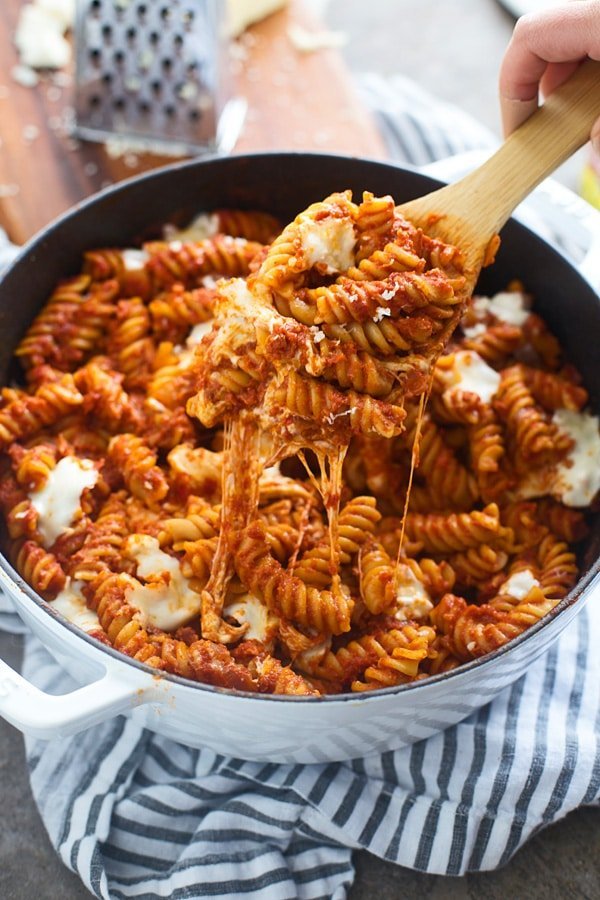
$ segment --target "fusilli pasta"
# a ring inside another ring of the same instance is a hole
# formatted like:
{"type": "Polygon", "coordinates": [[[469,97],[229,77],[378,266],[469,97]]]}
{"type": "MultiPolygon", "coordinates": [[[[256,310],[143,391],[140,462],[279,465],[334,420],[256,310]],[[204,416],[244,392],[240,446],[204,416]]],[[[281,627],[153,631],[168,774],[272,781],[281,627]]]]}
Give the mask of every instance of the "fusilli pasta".
{"type": "Polygon", "coordinates": [[[314,204],[284,228],[267,212],[223,209],[201,215],[184,230],[167,226],[164,239],[135,248],[97,248],[85,253],[82,273],[60,282],[15,351],[23,371],[23,384],[3,387],[0,396],[0,504],[6,521],[7,551],[19,573],[49,602],[65,597],[97,619],[92,636],[159,670],[219,686],[253,692],[310,695],[397,686],[454,669],[503,645],[548,614],[575,584],[578,574],[576,546],[588,535],[587,512],[600,486],[599,422],[585,411],[588,394],[519,282],[492,298],[465,296],[460,250],[429,237],[400,216],[392,198],[343,192],[314,204]]]}

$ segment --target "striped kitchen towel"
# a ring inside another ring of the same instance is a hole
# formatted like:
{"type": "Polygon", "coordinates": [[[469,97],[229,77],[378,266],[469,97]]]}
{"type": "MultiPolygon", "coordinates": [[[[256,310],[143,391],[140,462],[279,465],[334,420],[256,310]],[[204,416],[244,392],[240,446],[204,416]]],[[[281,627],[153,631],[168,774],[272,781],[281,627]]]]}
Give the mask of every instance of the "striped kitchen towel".
{"type": "MultiPolygon", "coordinates": [[[[312,766],[264,764],[223,757],[208,750],[193,750],[145,730],[121,717],[74,737],[52,742],[25,740],[33,793],[53,844],[64,861],[96,896],[106,900],[215,897],[272,900],[283,898],[344,898],[353,880],[352,850],[361,847],[387,860],[422,871],[453,875],[500,866],[536,831],[581,805],[597,803],[600,796],[600,660],[590,636],[600,632],[600,608],[593,598],[545,657],[536,662],[521,681],[459,725],[406,749],[342,763],[312,766]]],[[[380,118],[388,143],[398,158],[418,165],[467,148],[492,146],[494,138],[456,110],[434,100],[403,78],[387,83],[370,76],[362,81],[363,92],[380,118]]],[[[27,637],[24,675],[43,690],[59,693],[72,689],[72,683],[35,639],[27,637]]],[[[3,625],[14,623],[6,600],[0,600],[3,625]]]]}

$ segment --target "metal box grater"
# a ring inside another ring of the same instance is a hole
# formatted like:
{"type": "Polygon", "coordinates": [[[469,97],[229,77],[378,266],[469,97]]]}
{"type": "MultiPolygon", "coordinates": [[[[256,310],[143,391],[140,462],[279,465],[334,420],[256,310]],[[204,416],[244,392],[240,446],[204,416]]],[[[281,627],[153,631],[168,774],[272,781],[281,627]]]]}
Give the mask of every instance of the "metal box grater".
{"type": "Polygon", "coordinates": [[[230,98],[228,82],[228,43],[225,33],[225,2],[219,0],[77,0],[75,35],[76,50],[75,129],[79,137],[100,141],[119,136],[135,145],[158,151],[189,153],[231,149],[239,133],[245,112],[245,101],[230,98]]]}

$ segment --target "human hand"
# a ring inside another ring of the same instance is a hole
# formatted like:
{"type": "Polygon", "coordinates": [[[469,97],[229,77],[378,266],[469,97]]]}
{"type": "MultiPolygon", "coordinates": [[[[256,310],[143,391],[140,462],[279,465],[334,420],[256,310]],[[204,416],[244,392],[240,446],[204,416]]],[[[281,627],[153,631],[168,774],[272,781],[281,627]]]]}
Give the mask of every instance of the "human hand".
{"type": "MultiPolygon", "coordinates": [[[[600,61],[600,0],[572,0],[557,7],[523,16],[517,22],[510,42],[505,53],[500,72],[500,102],[504,133],[507,136],[532,114],[538,106],[539,92],[546,96],[569,77],[587,56],[600,61]]],[[[600,109],[599,116],[592,129],[591,139],[596,151],[600,154],[600,109]]]]}

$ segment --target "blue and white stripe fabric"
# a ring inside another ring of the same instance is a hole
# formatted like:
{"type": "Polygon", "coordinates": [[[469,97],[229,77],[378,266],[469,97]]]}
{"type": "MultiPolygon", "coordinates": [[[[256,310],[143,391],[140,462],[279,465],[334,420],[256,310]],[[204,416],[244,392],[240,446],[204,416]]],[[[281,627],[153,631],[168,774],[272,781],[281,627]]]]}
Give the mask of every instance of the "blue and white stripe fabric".
{"type": "MultiPolygon", "coordinates": [[[[264,764],[222,757],[208,750],[189,749],[121,717],[74,737],[52,742],[25,740],[33,793],[52,842],[66,865],[78,873],[92,893],[105,900],[218,897],[269,900],[300,898],[344,898],[353,880],[352,851],[361,847],[386,860],[431,873],[458,875],[468,871],[489,870],[506,863],[530,835],[581,805],[597,803],[600,796],[600,655],[594,651],[592,635],[600,633],[600,606],[592,599],[545,657],[537,661],[522,680],[464,722],[410,748],[349,762],[313,766],[264,764]]],[[[390,84],[369,76],[362,84],[363,94],[385,122],[385,135],[396,156],[417,165],[462,149],[489,146],[494,139],[457,110],[439,104],[403,79],[390,84]]],[[[27,637],[23,675],[45,691],[63,693],[74,686],[35,639],[27,637]]],[[[16,624],[6,601],[0,597],[0,626],[16,624]]]]}

